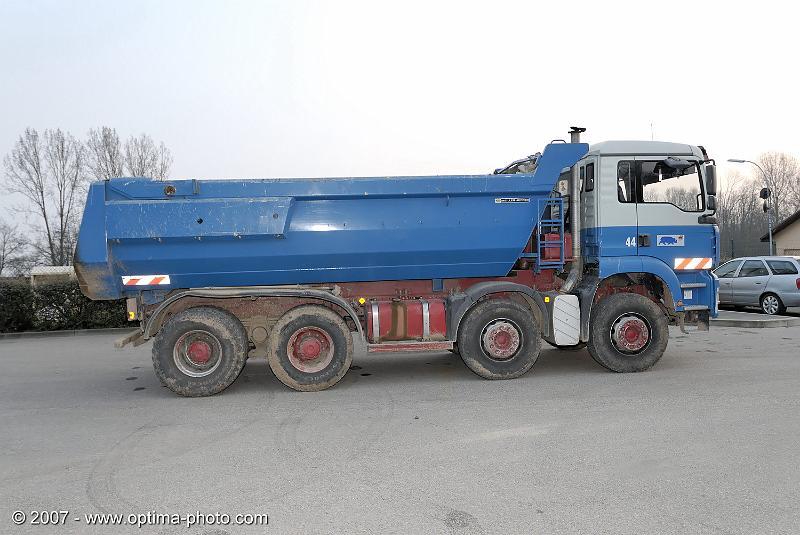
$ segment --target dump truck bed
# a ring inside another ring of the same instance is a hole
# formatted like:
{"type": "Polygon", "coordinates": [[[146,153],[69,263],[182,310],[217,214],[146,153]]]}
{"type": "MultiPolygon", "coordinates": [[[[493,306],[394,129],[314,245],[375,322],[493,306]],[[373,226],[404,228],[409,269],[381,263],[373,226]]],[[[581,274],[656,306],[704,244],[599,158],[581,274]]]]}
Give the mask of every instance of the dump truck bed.
{"type": "Polygon", "coordinates": [[[433,279],[506,276],[522,251],[540,214],[543,200],[551,193],[562,169],[573,165],[589,149],[585,144],[548,144],[534,173],[505,175],[245,180],[183,180],[162,182],[143,179],[116,179],[91,184],[76,249],[75,266],[84,294],[94,299],[113,299],[134,295],[144,289],[251,286],[386,280],[433,279]]]}

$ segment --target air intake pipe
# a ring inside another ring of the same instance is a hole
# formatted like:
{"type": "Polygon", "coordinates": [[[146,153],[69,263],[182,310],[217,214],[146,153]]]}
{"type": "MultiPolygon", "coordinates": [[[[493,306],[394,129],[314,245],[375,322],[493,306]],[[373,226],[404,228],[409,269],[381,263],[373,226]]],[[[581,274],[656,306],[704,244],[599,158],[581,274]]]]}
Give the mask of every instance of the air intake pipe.
{"type": "MultiPolygon", "coordinates": [[[[572,237],[572,264],[566,280],[560,290],[563,293],[569,293],[575,288],[580,280],[583,268],[583,262],[581,254],[581,239],[580,235],[581,231],[580,218],[580,193],[581,185],[577,166],[574,166],[571,174],[569,188],[569,196],[570,230],[572,237]]],[[[570,130],[570,143],[580,143],[580,137],[581,133],[586,132],[585,128],[572,126],[570,130]]]]}

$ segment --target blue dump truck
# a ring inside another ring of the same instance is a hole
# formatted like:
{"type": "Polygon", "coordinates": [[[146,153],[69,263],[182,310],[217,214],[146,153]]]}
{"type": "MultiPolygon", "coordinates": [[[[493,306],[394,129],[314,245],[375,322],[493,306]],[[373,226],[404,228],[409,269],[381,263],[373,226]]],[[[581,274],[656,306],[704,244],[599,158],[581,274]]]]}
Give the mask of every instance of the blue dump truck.
{"type": "Polygon", "coordinates": [[[670,324],[708,329],[709,318],[717,314],[717,281],[711,270],[719,261],[719,235],[715,217],[715,163],[701,146],[649,141],[609,141],[590,146],[580,141],[582,128],[572,127],[569,141],[554,140],[540,152],[487,175],[465,176],[165,181],[119,178],[90,185],[74,261],[82,291],[89,299],[127,299],[128,318],[141,327],[116,343],[140,345],[151,339],[154,370],[163,384],[183,396],[212,396],[234,383],[249,356],[265,356],[277,379],[295,390],[318,391],[335,385],[352,365],[355,336],[369,352],[452,351],[476,374],[487,379],[519,378],[535,364],[543,341],[563,349],[586,347],[597,363],[614,372],[639,372],[654,366],[667,348],[670,324]]]}

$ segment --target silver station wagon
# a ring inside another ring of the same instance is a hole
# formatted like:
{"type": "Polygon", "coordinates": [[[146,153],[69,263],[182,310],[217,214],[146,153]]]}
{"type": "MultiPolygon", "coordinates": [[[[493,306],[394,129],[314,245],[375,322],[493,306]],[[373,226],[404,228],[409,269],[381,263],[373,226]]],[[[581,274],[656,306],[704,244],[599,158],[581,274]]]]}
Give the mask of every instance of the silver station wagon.
{"type": "Polygon", "coordinates": [[[799,257],[777,256],[763,256],[761,257],[747,257],[730,260],[713,270],[719,279],[719,301],[721,305],[748,306],[759,306],[763,312],[770,315],[783,314],[787,307],[800,307],[800,266],[799,257]]]}

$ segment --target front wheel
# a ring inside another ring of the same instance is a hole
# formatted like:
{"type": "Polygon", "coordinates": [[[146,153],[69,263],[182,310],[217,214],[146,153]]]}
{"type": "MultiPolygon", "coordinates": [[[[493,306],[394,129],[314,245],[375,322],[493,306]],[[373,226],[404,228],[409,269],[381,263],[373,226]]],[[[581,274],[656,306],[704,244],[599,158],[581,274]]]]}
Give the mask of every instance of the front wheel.
{"type": "Polygon", "coordinates": [[[652,367],[662,356],[667,346],[669,334],[667,317],[661,309],[651,300],[641,295],[632,293],[618,293],[608,297],[593,305],[590,322],[590,335],[587,347],[594,360],[609,370],[622,373],[643,371],[652,367]]]}

